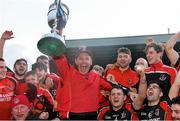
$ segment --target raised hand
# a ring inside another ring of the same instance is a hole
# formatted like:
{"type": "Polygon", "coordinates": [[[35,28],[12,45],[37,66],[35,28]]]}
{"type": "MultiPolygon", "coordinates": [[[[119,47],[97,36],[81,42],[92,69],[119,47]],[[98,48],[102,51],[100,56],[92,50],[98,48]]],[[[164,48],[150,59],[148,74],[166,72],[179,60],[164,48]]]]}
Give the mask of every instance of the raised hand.
{"type": "Polygon", "coordinates": [[[6,40],[8,40],[14,38],[13,36],[13,32],[11,31],[6,30],[3,34],[2,33],[1,39],[5,41],[6,40]]]}

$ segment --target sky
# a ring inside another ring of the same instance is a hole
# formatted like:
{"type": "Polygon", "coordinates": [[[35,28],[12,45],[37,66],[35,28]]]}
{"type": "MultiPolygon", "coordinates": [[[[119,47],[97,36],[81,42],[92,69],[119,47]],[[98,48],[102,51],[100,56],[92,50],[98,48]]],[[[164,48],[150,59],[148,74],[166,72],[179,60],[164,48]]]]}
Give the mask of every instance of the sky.
{"type": "MultiPolygon", "coordinates": [[[[111,37],[132,36],[143,35],[160,34],[164,34],[168,33],[168,28],[170,28],[170,33],[175,33],[180,31],[180,13],[179,0],[60,0],[64,3],[69,7],[70,11],[69,19],[63,33],[66,37],[66,39],[73,39],[94,38],[111,37]]],[[[50,4],[54,2],[54,0],[0,0],[0,35],[6,30],[12,30],[14,34],[14,39],[8,40],[6,43],[4,50],[4,57],[6,60],[7,64],[11,69],[15,60],[19,58],[27,58],[29,65],[35,62],[37,57],[42,54],[38,51],[37,47],[37,43],[41,37],[45,34],[50,33],[50,28],[47,23],[47,14],[50,4]]]]}

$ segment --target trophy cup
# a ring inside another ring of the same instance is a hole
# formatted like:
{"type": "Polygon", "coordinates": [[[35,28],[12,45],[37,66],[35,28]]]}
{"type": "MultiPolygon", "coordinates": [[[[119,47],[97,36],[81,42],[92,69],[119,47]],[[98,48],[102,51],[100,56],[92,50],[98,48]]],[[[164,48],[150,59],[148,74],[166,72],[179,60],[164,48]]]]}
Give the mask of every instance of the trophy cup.
{"type": "Polygon", "coordinates": [[[55,2],[50,5],[48,15],[48,24],[52,30],[51,29],[51,33],[46,34],[42,36],[40,40],[38,41],[37,46],[40,52],[41,52],[46,55],[51,56],[59,56],[63,54],[66,50],[65,41],[63,36],[62,38],[62,32],[65,27],[66,24],[68,19],[69,12],[69,8],[63,3],[62,4],[60,0],[55,0],[55,2]]]}

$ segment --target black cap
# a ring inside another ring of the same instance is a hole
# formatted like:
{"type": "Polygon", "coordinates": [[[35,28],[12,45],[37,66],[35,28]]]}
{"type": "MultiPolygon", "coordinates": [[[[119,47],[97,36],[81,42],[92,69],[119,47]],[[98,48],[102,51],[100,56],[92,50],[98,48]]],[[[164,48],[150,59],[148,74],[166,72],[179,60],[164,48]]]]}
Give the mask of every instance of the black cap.
{"type": "Polygon", "coordinates": [[[83,47],[78,48],[77,53],[76,51],[75,58],[76,58],[82,53],[87,53],[90,57],[91,55],[91,59],[93,56],[91,50],[85,46],[81,46],[83,47]]]}

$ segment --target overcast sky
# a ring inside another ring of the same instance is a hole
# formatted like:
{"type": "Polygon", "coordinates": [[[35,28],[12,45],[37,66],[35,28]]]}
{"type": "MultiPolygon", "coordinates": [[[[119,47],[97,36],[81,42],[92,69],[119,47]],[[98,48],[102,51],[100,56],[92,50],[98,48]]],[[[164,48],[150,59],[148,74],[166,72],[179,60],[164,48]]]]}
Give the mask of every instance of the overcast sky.
{"type": "MultiPolygon", "coordinates": [[[[180,29],[180,13],[179,0],[61,0],[69,7],[70,11],[69,19],[65,29],[64,34],[67,39],[92,38],[107,37],[133,36],[138,35],[163,34],[168,33],[168,27],[171,33],[177,33],[180,29]]],[[[8,65],[12,68],[12,65],[16,59],[22,57],[27,59],[30,64],[34,63],[37,56],[41,55],[37,48],[37,43],[41,36],[51,31],[47,23],[47,14],[49,6],[55,0],[0,0],[0,34],[2,34],[4,30],[13,30],[15,38],[7,42],[5,48],[4,57],[6,60],[8,65]]]]}

